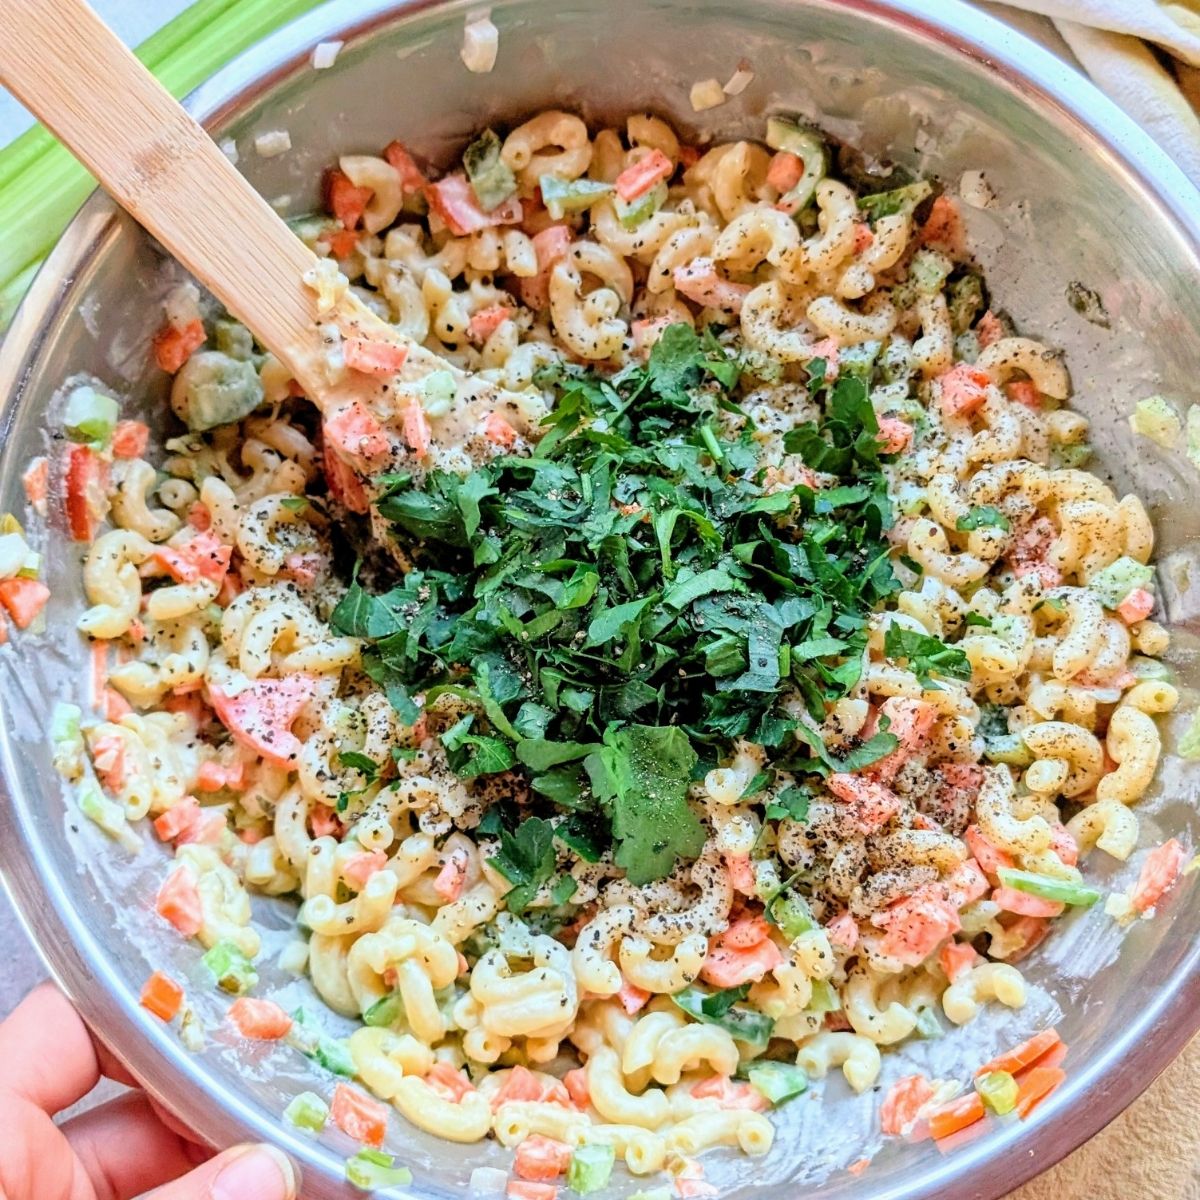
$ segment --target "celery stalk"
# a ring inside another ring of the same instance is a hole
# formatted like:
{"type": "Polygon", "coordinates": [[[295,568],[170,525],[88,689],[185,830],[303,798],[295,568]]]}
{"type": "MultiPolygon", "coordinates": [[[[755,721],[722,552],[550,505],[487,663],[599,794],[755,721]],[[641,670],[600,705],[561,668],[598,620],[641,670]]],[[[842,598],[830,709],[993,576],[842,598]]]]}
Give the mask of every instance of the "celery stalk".
{"type": "MultiPolygon", "coordinates": [[[[0,226],[6,233],[0,244],[0,332],[6,327],[40,263],[96,184],[90,175],[43,127],[32,128],[0,152],[0,226]]],[[[177,98],[187,94],[231,59],[280,26],[314,8],[322,0],[199,0],[145,41],[135,53],[177,98]]]]}

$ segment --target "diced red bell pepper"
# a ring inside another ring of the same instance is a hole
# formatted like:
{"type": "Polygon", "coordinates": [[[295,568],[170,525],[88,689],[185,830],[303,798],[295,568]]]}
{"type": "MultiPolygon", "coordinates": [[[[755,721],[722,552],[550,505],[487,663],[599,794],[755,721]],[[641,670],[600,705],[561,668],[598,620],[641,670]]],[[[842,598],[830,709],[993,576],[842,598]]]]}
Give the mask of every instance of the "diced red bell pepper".
{"type": "Polygon", "coordinates": [[[74,444],[68,448],[65,475],[67,517],[70,536],[74,541],[89,542],[93,540],[99,523],[108,510],[107,493],[110,473],[108,464],[86,445],[74,444]]]}
{"type": "Polygon", "coordinates": [[[262,756],[267,762],[286,770],[295,769],[302,746],[290,727],[304,706],[317,692],[317,680],[311,675],[296,673],[281,679],[259,679],[235,696],[228,695],[219,688],[210,686],[210,699],[217,716],[237,741],[262,756]]]}

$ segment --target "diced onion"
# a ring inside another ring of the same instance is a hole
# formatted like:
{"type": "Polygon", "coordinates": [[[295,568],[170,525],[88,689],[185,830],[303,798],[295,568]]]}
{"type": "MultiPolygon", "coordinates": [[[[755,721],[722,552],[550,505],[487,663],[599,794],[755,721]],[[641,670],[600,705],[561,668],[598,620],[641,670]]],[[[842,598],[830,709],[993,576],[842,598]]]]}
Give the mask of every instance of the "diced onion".
{"type": "Polygon", "coordinates": [[[755,73],[750,69],[750,65],[745,59],[738,63],[734,73],[723,87],[724,93],[729,96],[736,96],[741,95],[755,78],[755,73]]]}
{"type": "Polygon", "coordinates": [[[289,132],[285,130],[274,130],[257,135],[254,143],[256,152],[260,157],[269,158],[280,155],[290,150],[292,145],[289,132]]]}
{"type": "Polygon", "coordinates": [[[960,179],[959,192],[960,196],[964,202],[974,208],[981,209],[986,208],[993,204],[996,198],[995,193],[982,170],[965,171],[960,179]]]}
{"type": "Polygon", "coordinates": [[[469,1191],[475,1196],[503,1196],[506,1190],[508,1181],[507,1173],[499,1168],[491,1167],[478,1167],[473,1170],[469,1178],[469,1191]]]}
{"type": "Polygon", "coordinates": [[[163,307],[167,322],[170,326],[181,329],[202,317],[199,305],[200,294],[196,284],[189,282],[183,282],[172,288],[164,298],[163,307]]]}
{"type": "Polygon", "coordinates": [[[496,25],[486,16],[470,19],[465,26],[463,42],[460,54],[462,61],[469,71],[476,73],[489,73],[493,68],[497,59],[499,34],[496,25]]]}
{"type": "Polygon", "coordinates": [[[340,40],[322,42],[313,48],[311,59],[311,66],[317,70],[327,69],[333,66],[344,43],[340,40]]]}
{"type": "Polygon", "coordinates": [[[718,80],[711,78],[693,84],[690,90],[689,98],[692,109],[696,112],[704,111],[719,106],[725,102],[727,98],[726,94],[718,80]]]}

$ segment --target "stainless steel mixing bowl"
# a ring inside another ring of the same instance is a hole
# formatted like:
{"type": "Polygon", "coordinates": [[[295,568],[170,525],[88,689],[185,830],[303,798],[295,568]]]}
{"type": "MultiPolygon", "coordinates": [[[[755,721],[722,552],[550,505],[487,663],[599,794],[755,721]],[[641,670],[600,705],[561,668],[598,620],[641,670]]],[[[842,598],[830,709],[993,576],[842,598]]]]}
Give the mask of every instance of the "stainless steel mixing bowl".
{"type": "MultiPolygon", "coordinates": [[[[998,301],[1030,331],[1065,347],[1082,409],[1091,417],[1104,470],[1151,503],[1168,567],[1161,573],[1182,681],[1198,682],[1190,629],[1200,609],[1188,578],[1198,522],[1195,474],[1179,456],[1147,457],[1124,423],[1134,399],[1154,390],[1187,398],[1200,374],[1200,198],[1168,160],[1111,104],[1045,52],[982,14],[947,0],[496,0],[492,12],[502,34],[499,61],[492,75],[468,75],[457,57],[467,2],[335,0],[241,58],[192,97],[192,108],[218,136],[235,139],[248,177],[290,213],[314,205],[319,171],[341,151],[378,149],[396,136],[442,163],[480,124],[558,104],[595,117],[651,107],[701,135],[760,134],[764,112],[795,109],[852,144],[937,174],[954,186],[964,170],[984,169],[997,202],[968,212],[970,230],[998,301]],[[688,87],[695,79],[727,77],[744,57],[756,74],[743,96],[698,117],[689,110],[688,87]],[[1096,290],[1107,313],[1107,329],[1076,313],[1066,296],[1072,281],[1096,290]],[[294,149],[278,159],[255,156],[255,133],[287,127],[294,149]],[[310,47],[335,37],[347,43],[332,70],[311,70],[310,47]]],[[[129,863],[70,807],[51,765],[43,731],[52,698],[85,695],[86,655],[72,628],[81,606],[78,559],[56,516],[49,535],[50,631],[0,650],[1,760],[8,798],[0,809],[0,867],[45,961],[89,1020],[157,1097],[212,1143],[273,1139],[302,1162],[308,1197],[345,1196],[340,1159],[353,1148],[333,1135],[312,1143],[278,1120],[285,1099],[304,1083],[304,1062],[286,1048],[240,1048],[217,1024],[221,1005],[204,987],[195,949],[164,932],[150,910],[164,852],[154,844],[129,863]],[[142,980],[157,966],[184,977],[212,1026],[207,1050],[195,1056],[136,1002],[142,980]]],[[[946,1157],[926,1145],[879,1144],[874,1097],[851,1099],[839,1081],[826,1083],[827,1103],[794,1102],[770,1158],[752,1163],[717,1159],[710,1175],[745,1198],[788,1194],[798,1186],[823,1197],[993,1198],[1016,1186],[1097,1132],[1149,1083],[1200,1024],[1200,890],[1183,887],[1154,921],[1137,924],[1123,941],[1100,911],[1073,918],[1028,964],[1039,994],[1024,1018],[988,1013],[964,1033],[913,1052],[932,1071],[960,1052],[968,1064],[1038,1020],[1056,1019],[1071,1049],[1069,1082],[1027,1124],[990,1122],[980,1137],[946,1157]],[[879,1150],[861,1179],[841,1168],[879,1150]]],[[[148,371],[148,339],[161,318],[162,254],[99,194],[86,205],[39,276],[0,353],[0,510],[21,510],[19,474],[28,456],[47,450],[47,408],[65,375],[83,370],[130,396],[163,428],[163,378],[148,371]]],[[[415,1169],[414,1196],[459,1194],[473,1165],[506,1161],[497,1147],[453,1147],[394,1122],[387,1144],[415,1169]]],[[[1200,844],[1195,774],[1174,760],[1143,808],[1143,846],[1174,832],[1200,844]]],[[[267,927],[287,929],[293,909],[277,900],[258,909],[267,927]]],[[[1124,882],[1137,867],[1097,863],[1100,874],[1124,882]]]]}

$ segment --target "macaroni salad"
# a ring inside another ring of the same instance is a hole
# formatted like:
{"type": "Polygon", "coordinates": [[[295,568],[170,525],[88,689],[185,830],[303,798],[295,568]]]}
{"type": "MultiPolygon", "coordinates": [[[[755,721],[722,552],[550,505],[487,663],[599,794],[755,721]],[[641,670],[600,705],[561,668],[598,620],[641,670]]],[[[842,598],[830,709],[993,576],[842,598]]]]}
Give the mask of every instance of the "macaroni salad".
{"type": "MultiPolygon", "coordinates": [[[[717,1146],[763,1156],[773,1144],[772,1110],[835,1069],[856,1092],[873,1087],[888,1048],[1026,999],[1020,963],[1060,915],[1102,899],[1080,870],[1091,851],[1126,860],[1138,842],[1136,809],[1161,755],[1156,718],[1176,705],[1152,588],[1152,530],[1143,505],[1087,471],[1087,421],[1063,406],[1071,387],[1062,359],[991,306],[953,197],[921,179],[880,190],[810,129],[772,118],[765,139],[696,148],[648,114],[593,133],[573,114],[554,110],[467,146],[461,165],[438,179],[400,146],[343,157],[324,179],[328,214],[295,223],[322,263],[314,274],[332,381],[370,384],[359,400],[319,409],[249,332],[186,285],[172,292],[155,346],[177,423],[162,452],[94,386],[66,397],[67,459],[30,468],[31,499],[62,485],[90,606],[78,622],[95,655],[94,710],[61,705],[54,720],[58,762],[87,814],[118,842],[135,846],[143,818],[174,852],[154,903],[236,998],[228,1017],[245,1038],[284,1038],[344,1082],[293,1102],[288,1119],[311,1130],[331,1119],[369,1147],[346,1170],[366,1187],[403,1178],[380,1146],[388,1102],[415,1126],[460,1143],[492,1137],[516,1151],[517,1197],[602,1188],[616,1159],[637,1176],[672,1171],[681,1195],[705,1194],[697,1154],[717,1146]],[[251,893],[296,896],[298,936],[285,955],[333,1012],[362,1022],[347,1040],[326,1035],[319,1015],[257,996],[251,893]],[[348,297],[370,318],[350,329],[335,313],[348,297]]],[[[1123,919],[1151,910],[1181,870],[1183,850],[1170,841],[1112,912],[1123,919]]],[[[160,974],[147,986],[147,1005],[202,1038],[177,983],[160,974]]]]}

